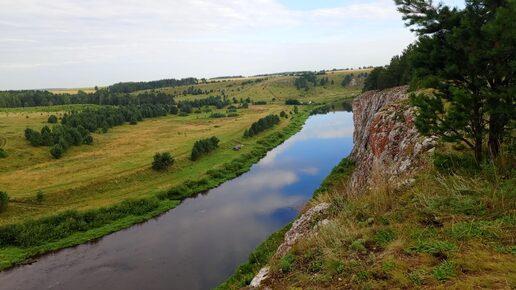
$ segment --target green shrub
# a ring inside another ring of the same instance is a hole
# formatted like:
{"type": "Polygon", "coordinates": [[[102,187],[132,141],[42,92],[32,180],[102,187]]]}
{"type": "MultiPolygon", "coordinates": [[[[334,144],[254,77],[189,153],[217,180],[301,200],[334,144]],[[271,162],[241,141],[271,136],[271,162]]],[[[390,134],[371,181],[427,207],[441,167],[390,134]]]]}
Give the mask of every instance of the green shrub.
{"type": "Polygon", "coordinates": [[[226,114],[224,114],[219,112],[215,112],[211,114],[210,117],[211,118],[222,118],[226,117],[226,114]]]}
{"type": "Polygon", "coordinates": [[[208,153],[216,149],[217,148],[220,141],[217,137],[213,136],[211,138],[203,139],[199,140],[195,142],[191,152],[191,160],[194,161],[198,159],[203,155],[208,153]]]}
{"type": "Polygon", "coordinates": [[[0,191],[0,213],[6,210],[8,205],[9,200],[9,196],[8,196],[7,192],[0,191]]]}
{"type": "Polygon", "coordinates": [[[58,120],[57,116],[53,115],[50,115],[48,118],[48,123],[54,124],[58,122],[58,120]]]}
{"type": "Polygon", "coordinates": [[[8,155],[7,151],[3,150],[5,149],[0,148],[0,158],[4,158],[8,157],[8,155]]]}
{"type": "Polygon", "coordinates": [[[44,193],[43,191],[39,190],[36,194],[36,200],[38,203],[42,203],[43,202],[45,198],[44,193]]]}
{"type": "Polygon", "coordinates": [[[61,158],[64,150],[61,144],[55,144],[50,150],[51,155],[56,159],[57,159],[61,158]]]}
{"type": "Polygon", "coordinates": [[[166,152],[160,153],[159,152],[154,155],[152,164],[152,168],[155,170],[164,170],[171,166],[174,162],[174,158],[172,156],[169,152],[166,152]]]}

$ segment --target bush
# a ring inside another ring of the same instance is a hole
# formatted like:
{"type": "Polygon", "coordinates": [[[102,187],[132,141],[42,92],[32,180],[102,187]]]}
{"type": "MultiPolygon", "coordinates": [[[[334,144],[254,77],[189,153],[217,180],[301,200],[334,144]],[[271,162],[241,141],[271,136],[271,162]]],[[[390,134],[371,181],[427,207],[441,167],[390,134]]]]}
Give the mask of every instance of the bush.
{"type": "Polygon", "coordinates": [[[47,122],[53,124],[57,123],[58,122],[58,118],[54,115],[50,115],[48,118],[47,122]]]}
{"type": "Polygon", "coordinates": [[[56,159],[58,159],[62,157],[63,152],[63,148],[61,144],[55,144],[50,150],[51,155],[56,159]]]}
{"type": "Polygon", "coordinates": [[[39,190],[36,194],[36,200],[38,203],[42,203],[43,202],[45,198],[44,193],[43,191],[39,190]]]}
{"type": "Polygon", "coordinates": [[[194,161],[201,157],[203,155],[208,153],[217,148],[220,141],[217,137],[213,136],[213,137],[196,141],[192,149],[191,156],[191,160],[194,161]]]}
{"type": "Polygon", "coordinates": [[[210,116],[210,118],[222,118],[226,117],[226,114],[225,114],[218,112],[214,112],[216,113],[212,113],[210,116]]]}
{"type": "Polygon", "coordinates": [[[87,135],[84,139],[83,142],[84,144],[91,145],[93,142],[93,137],[91,135],[87,135]]]}
{"type": "Polygon", "coordinates": [[[0,191],[0,212],[2,212],[6,210],[8,205],[9,198],[7,192],[0,191]]]}
{"type": "Polygon", "coordinates": [[[8,154],[4,149],[0,148],[0,158],[5,158],[9,155],[8,154]]]}
{"type": "Polygon", "coordinates": [[[302,104],[299,100],[293,99],[287,99],[285,102],[286,105],[300,105],[302,104]]]}
{"type": "Polygon", "coordinates": [[[275,115],[269,115],[265,117],[260,119],[256,122],[251,125],[251,127],[244,132],[244,137],[248,138],[253,136],[267,129],[272,128],[272,127],[280,122],[280,120],[279,116],[275,115]]]}
{"type": "Polygon", "coordinates": [[[169,152],[164,152],[162,153],[157,153],[154,155],[154,159],[152,163],[152,168],[155,170],[164,170],[166,169],[174,163],[174,160],[172,156],[169,152]]]}

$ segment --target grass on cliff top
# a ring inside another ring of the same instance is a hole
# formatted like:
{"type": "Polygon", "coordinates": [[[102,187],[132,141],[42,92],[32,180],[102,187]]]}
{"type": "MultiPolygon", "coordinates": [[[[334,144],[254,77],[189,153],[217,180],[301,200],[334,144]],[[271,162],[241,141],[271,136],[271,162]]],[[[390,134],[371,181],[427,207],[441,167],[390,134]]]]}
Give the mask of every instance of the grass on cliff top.
{"type": "Polygon", "coordinates": [[[271,261],[272,273],[267,285],[274,289],[390,289],[394,288],[467,289],[479,288],[490,289],[515,289],[516,281],[516,179],[510,164],[511,155],[497,165],[476,166],[468,154],[449,154],[437,153],[415,177],[415,184],[396,190],[394,186],[379,176],[373,176],[375,186],[361,194],[353,194],[348,190],[346,182],[334,183],[318,194],[315,203],[325,201],[333,204],[329,215],[330,223],[319,230],[317,235],[299,243],[283,259],[271,261]]]}

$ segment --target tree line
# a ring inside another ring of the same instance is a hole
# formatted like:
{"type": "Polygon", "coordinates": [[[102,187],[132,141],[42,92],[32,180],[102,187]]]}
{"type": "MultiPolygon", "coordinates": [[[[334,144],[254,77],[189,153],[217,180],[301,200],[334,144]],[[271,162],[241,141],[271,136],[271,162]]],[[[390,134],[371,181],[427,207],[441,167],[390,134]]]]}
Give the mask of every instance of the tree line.
{"type": "Polygon", "coordinates": [[[193,85],[198,83],[198,79],[194,78],[185,78],[181,79],[165,79],[153,81],[145,82],[122,82],[114,84],[108,87],[107,90],[112,93],[129,93],[141,90],[145,90],[156,89],[166,87],[173,87],[187,85],[193,85]]]}
{"type": "Polygon", "coordinates": [[[191,160],[193,161],[198,160],[201,156],[206,154],[216,149],[217,148],[220,141],[217,137],[213,136],[214,137],[198,140],[194,143],[191,153],[191,160]]]}
{"type": "Polygon", "coordinates": [[[55,125],[51,130],[48,126],[44,126],[39,132],[29,128],[25,129],[25,138],[34,146],[51,146],[50,152],[53,157],[57,159],[72,146],[78,146],[82,144],[93,144],[93,138],[90,133],[96,131],[107,132],[109,128],[127,123],[135,124],[145,118],[149,118],[167,115],[171,111],[171,106],[167,105],[153,104],[145,104],[138,106],[105,107],[68,112],[64,114],[61,120],[61,124],[55,125]]]}
{"type": "Polygon", "coordinates": [[[111,92],[106,89],[100,89],[93,93],[87,93],[80,91],[76,94],[55,94],[48,91],[38,90],[4,91],[0,91],[0,107],[22,107],[45,106],[76,104],[118,105],[129,105],[152,104],[174,104],[174,96],[161,92],[144,92],[136,95],[132,95],[127,93],[116,93],[111,92]]]}
{"type": "Polygon", "coordinates": [[[267,129],[272,128],[272,127],[280,122],[280,117],[277,115],[272,114],[260,119],[252,124],[250,128],[245,130],[244,135],[247,138],[252,137],[257,134],[267,129]]]}
{"type": "Polygon", "coordinates": [[[390,64],[384,67],[377,67],[372,70],[367,77],[364,83],[363,91],[375,90],[379,90],[409,84],[413,78],[413,66],[410,59],[415,52],[415,45],[411,45],[405,49],[401,55],[395,56],[391,59],[390,64]]]}
{"type": "Polygon", "coordinates": [[[418,36],[417,41],[406,49],[401,56],[394,57],[387,67],[375,68],[366,81],[365,90],[385,88],[409,83],[413,91],[423,88],[432,88],[432,93],[412,93],[410,102],[419,109],[414,124],[423,135],[436,135],[446,142],[458,142],[467,145],[474,153],[477,163],[485,158],[485,147],[489,156],[495,159],[500,153],[501,145],[512,138],[516,114],[516,58],[516,1],[506,0],[467,0],[464,9],[452,8],[443,4],[434,5],[431,0],[394,0],[406,23],[418,36]]]}
{"type": "MultiPolygon", "coordinates": [[[[168,114],[191,113],[193,107],[214,106],[221,109],[231,103],[228,100],[219,96],[211,96],[204,99],[182,101],[178,103],[179,107],[175,105],[163,104],[148,104],[121,106],[106,106],[98,108],[87,108],[83,110],[66,112],[63,116],[60,124],[56,125],[51,129],[46,125],[39,132],[29,128],[25,129],[25,136],[32,146],[52,146],[51,151],[52,156],[56,158],[60,158],[64,152],[72,146],[78,146],[82,144],[93,144],[93,139],[90,132],[99,132],[106,133],[110,128],[128,123],[133,125],[147,118],[151,118],[165,116],[168,114]]],[[[57,116],[51,115],[48,120],[49,123],[57,123],[57,116]]]]}
{"type": "Polygon", "coordinates": [[[197,108],[199,109],[205,106],[214,106],[219,109],[221,109],[231,104],[231,102],[224,96],[225,97],[215,96],[209,96],[209,97],[202,99],[187,100],[179,101],[177,104],[181,112],[190,113],[193,111],[193,108],[197,108]]]}
{"type": "Polygon", "coordinates": [[[182,94],[185,95],[198,95],[207,94],[211,92],[212,91],[204,90],[203,90],[199,88],[195,88],[194,86],[190,86],[185,90],[183,90],[182,94]]]}

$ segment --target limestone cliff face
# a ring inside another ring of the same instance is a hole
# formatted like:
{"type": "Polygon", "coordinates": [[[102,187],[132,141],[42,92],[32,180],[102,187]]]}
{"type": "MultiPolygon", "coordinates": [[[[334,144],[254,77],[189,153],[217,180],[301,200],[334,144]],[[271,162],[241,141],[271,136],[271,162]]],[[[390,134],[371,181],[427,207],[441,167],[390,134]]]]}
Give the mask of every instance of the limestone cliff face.
{"type": "Polygon", "coordinates": [[[410,172],[415,169],[420,162],[420,155],[426,152],[435,146],[435,138],[423,138],[417,131],[414,124],[414,108],[410,107],[408,102],[407,87],[399,87],[381,91],[369,91],[359,96],[353,101],[354,135],[354,146],[350,157],[357,165],[351,179],[352,190],[360,191],[368,188],[374,181],[372,176],[379,177],[384,181],[391,180],[396,177],[410,172]]]}

